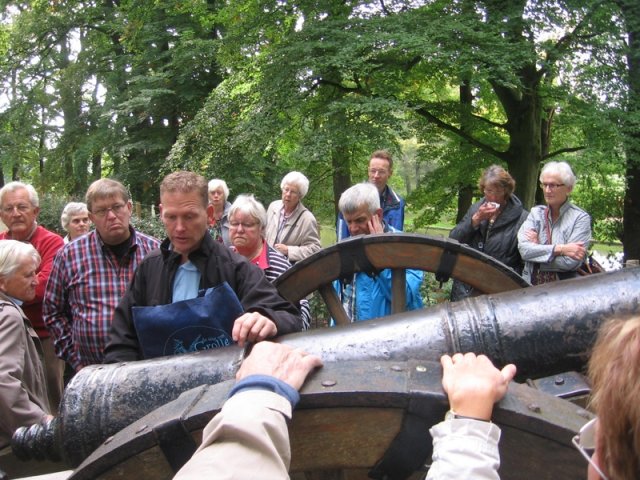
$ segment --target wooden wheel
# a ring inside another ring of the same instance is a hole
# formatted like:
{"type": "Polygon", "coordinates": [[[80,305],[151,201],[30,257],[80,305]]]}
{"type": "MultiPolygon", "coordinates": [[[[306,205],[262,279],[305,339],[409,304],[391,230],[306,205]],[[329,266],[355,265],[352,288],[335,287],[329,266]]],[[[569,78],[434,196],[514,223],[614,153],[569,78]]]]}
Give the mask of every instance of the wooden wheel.
{"type": "Polygon", "coordinates": [[[296,302],[315,291],[319,291],[331,315],[338,325],[349,323],[349,319],[332,285],[333,280],[348,278],[358,272],[374,273],[383,269],[392,269],[392,313],[399,313],[405,310],[405,269],[411,268],[436,273],[437,278],[445,281],[450,277],[467,283],[482,293],[497,293],[530,286],[525,280],[511,269],[489,256],[454,240],[425,235],[391,233],[385,234],[353,237],[325,249],[300,262],[277,279],[275,283],[281,294],[292,302],[296,302]]]}

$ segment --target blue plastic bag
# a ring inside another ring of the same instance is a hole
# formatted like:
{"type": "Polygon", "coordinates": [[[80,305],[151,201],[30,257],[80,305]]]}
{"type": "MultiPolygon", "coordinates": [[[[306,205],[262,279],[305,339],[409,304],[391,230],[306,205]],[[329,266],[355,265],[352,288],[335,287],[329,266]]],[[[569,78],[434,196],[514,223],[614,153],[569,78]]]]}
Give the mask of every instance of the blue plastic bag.
{"type": "Polygon", "coordinates": [[[233,343],[231,335],[234,321],[244,312],[237,295],[226,282],[216,287],[210,288],[195,298],[164,305],[142,307],[136,306],[132,307],[132,316],[145,359],[228,346],[233,343]]]}

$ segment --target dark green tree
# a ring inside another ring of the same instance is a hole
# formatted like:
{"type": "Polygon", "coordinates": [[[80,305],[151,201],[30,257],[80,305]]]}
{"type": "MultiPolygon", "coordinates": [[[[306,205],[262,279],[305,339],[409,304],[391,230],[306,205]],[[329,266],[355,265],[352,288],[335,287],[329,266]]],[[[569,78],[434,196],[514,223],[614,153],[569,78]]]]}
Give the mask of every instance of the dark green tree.
{"type": "Polygon", "coordinates": [[[623,45],[619,21],[610,22],[618,7],[608,2],[534,2],[470,1],[415,3],[397,2],[335,4],[331,2],[301,2],[282,4],[239,0],[229,3],[221,17],[226,29],[220,57],[240,85],[245,78],[243,94],[251,97],[250,116],[235,128],[256,128],[253,147],[276,156],[277,150],[269,149],[289,129],[298,129],[300,145],[305,145],[303,124],[290,120],[299,118],[315,126],[310,134],[324,137],[334,149],[321,151],[327,169],[332,170],[334,197],[360,176],[350,165],[354,145],[362,145],[357,158],[366,159],[368,146],[396,149],[397,139],[416,136],[422,146],[421,158],[440,162],[442,172],[432,172],[413,194],[414,205],[429,205],[436,216],[453,196],[465,191],[459,210],[464,211],[471,200],[472,187],[483,167],[496,162],[506,165],[518,183],[518,193],[528,206],[534,203],[540,162],[565,155],[580,173],[581,152],[596,150],[603,152],[615,145],[616,137],[590,136],[592,118],[610,119],[598,88],[613,78],[615,88],[620,88],[621,62],[615,60],[623,45]],[[594,69],[589,58],[600,58],[603,64],[594,69]]]}
{"type": "Polygon", "coordinates": [[[625,135],[625,149],[627,158],[626,175],[627,186],[624,202],[624,222],[623,239],[625,259],[640,259],[640,203],[640,4],[634,1],[624,0],[619,0],[624,19],[628,40],[626,56],[628,68],[628,96],[625,114],[623,118],[623,131],[625,135]]]}

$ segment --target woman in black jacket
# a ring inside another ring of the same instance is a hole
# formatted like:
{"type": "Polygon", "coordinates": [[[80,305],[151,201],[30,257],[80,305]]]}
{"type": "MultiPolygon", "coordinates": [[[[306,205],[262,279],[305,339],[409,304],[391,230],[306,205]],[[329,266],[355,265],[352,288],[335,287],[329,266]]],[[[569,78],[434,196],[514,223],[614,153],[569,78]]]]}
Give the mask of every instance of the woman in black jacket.
{"type": "MultiPolygon", "coordinates": [[[[518,249],[517,232],[528,215],[521,202],[513,193],[515,186],[515,181],[505,169],[497,165],[492,165],[485,170],[481,176],[478,185],[483,197],[477,202],[473,204],[463,218],[450,233],[450,237],[455,239],[489,255],[521,274],[523,265],[518,249]]],[[[454,279],[450,300],[455,301],[471,296],[477,295],[473,288],[454,279]]]]}

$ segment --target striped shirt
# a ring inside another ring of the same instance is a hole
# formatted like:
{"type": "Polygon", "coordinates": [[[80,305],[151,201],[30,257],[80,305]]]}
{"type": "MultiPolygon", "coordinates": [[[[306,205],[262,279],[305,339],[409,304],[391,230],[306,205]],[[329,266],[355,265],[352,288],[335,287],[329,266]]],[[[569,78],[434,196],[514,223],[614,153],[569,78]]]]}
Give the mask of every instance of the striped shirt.
{"type": "MultiPolygon", "coordinates": [[[[266,278],[273,283],[278,277],[292,267],[290,261],[282,254],[274,248],[266,243],[266,240],[263,239],[263,247],[262,254],[251,261],[253,263],[259,266],[263,269],[266,278]],[[259,262],[260,258],[264,256],[265,248],[267,246],[266,257],[268,265],[266,267],[259,262]]],[[[303,323],[303,330],[306,330],[310,328],[311,320],[311,312],[309,302],[305,299],[301,299],[298,306],[301,312],[301,316],[303,323]]]]}
{"type": "Polygon", "coordinates": [[[56,256],[46,289],[43,307],[44,321],[54,340],[56,354],[76,369],[93,364],[102,363],[104,348],[109,337],[112,315],[121,297],[125,292],[136,268],[146,254],[159,246],[159,240],[136,231],[131,226],[132,241],[128,252],[120,261],[103,242],[95,230],[73,242],[66,245],[56,256]]]}

